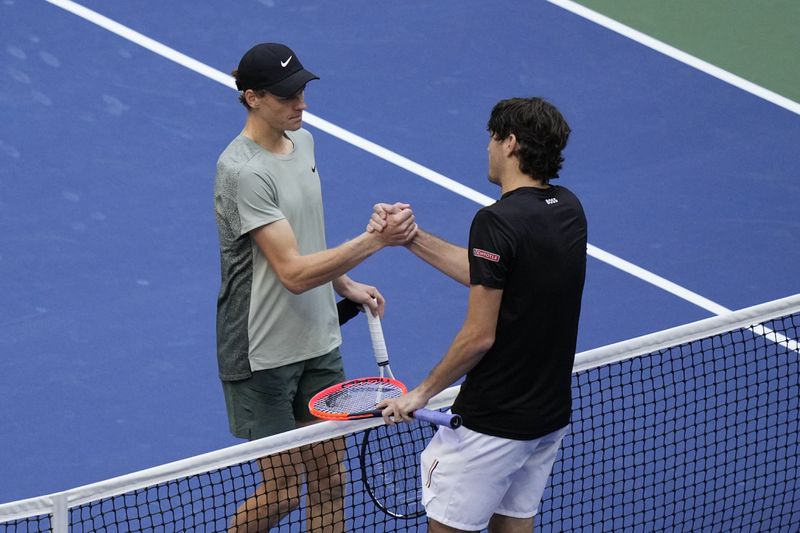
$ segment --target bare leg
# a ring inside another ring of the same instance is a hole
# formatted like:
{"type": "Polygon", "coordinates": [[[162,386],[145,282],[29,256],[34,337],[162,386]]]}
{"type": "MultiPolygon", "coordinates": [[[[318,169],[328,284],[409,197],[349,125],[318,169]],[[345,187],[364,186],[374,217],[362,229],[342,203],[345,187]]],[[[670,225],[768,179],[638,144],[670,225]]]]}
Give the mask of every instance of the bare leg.
{"type": "Polygon", "coordinates": [[[346,474],[343,455],[345,448],[345,437],[330,440],[303,447],[303,457],[307,478],[308,505],[307,514],[307,530],[312,532],[339,533],[345,530],[344,498],[346,479],[346,474]]]}
{"type": "Polygon", "coordinates": [[[289,513],[298,506],[300,499],[300,486],[302,474],[306,471],[308,489],[307,530],[315,532],[336,533],[344,531],[344,489],[346,474],[342,458],[345,444],[343,437],[292,450],[260,459],[263,481],[252,496],[239,508],[229,528],[229,533],[263,533],[274,527],[289,513]]]}
{"type": "Polygon", "coordinates": [[[265,532],[276,525],[299,504],[299,493],[302,470],[302,457],[300,449],[294,449],[271,456],[259,459],[263,480],[254,493],[247,501],[238,508],[235,516],[229,528],[229,533],[256,533],[265,532]]]}
{"type": "Polygon", "coordinates": [[[488,529],[489,533],[529,533],[533,532],[534,526],[534,517],[526,518],[514,518],[498,514],[494,514],[490,520],[488,529]]]}

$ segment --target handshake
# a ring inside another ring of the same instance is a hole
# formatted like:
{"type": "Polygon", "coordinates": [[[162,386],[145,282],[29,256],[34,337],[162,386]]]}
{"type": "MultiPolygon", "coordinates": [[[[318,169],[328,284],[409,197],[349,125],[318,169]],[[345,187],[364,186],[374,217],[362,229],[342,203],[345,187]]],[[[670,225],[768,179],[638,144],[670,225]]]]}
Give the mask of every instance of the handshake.
{"type": "Polygon", "coordinates": [[[373,212],[369,222],[366,227],[366,232],[374,235],[385,246],[405,246],[412,242],[419,229],[415,221],[415,217],[409,204],[401,203],[390,204],[378,203],[373,206],[373,212]]]}

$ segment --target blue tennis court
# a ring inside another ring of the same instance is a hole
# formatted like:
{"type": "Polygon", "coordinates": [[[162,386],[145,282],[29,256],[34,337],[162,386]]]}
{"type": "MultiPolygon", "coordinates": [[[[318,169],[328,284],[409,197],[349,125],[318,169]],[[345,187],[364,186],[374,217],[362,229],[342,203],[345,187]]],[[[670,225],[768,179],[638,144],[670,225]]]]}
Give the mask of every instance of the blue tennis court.
{"type": "MultiPolygon", "coordinates": [[[[71,2],[6,0],[0,2],[0,187],[0,289],[4,295],[0,321],[0,385],[4,391],[0,420],[0,502],[51,493],[231,445],[215,360],[214,316],[219,270],[212,193],[216,157],[243,125],[244,112],[224,77],[254,42],[288,42],[321,79],[309,85],[307,128],[314,134],[325,202],[329,245],[338,244],[363,230],[375,202],[410,202],[422,227],[462,245],[479,198],[498,195],[486,178],[486,118],[496,100],[517,95],[544,95],[561,109],[573,128],[560,183],[576,192],[586,208],[593,255],[589,262],[578,349],[585,350],[798,293],[800,128],[797,107],[777,105],[548,2],[425,2],[402,4],[261,1],[219,2],[80,2],[104,18],[80,12],[71,2]],[[420,175],[448,177],[477,193],[470,198],[420,175]],[[364,139],[392,152],[401,166],[376,155],[364,139]],[[364,140],[331,134],[328,122],[364,140]]],[[[412,385],[440,358],[464,318],[466,291],[401,249],[384,250],[353,271],[352,278],[377,285],[388,301],[384,327],[395,373],[412,385]]],[[[366,328],[356,322],[345,325],[343,351],[350,376],[373,373],[366,328]]]]}

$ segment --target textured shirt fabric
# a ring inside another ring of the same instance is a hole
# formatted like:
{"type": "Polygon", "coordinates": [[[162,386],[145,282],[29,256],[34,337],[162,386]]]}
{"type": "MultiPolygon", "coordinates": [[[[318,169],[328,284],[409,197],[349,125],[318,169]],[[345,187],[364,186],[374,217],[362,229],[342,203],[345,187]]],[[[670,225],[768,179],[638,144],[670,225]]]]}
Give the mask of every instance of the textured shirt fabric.
{"type": "Polygon", "coordinates": [[[332,283],[327,283],[298,295],[293,294],[284,287],[249,232],[254,229],[284,219],[288,221],[295,235],[300,254],[305,255],[326,249],[324,221],[320,181],[316,168],[313,139],[310,133],[303,129],[285,133],[295,146],[289,155],[273,154],[243,135],[237,136],[218,158],[215,182],[215,211],[220,243],[221,283],[217,306],[217,352],[220,378],[227,381],[246,379],[254,371],[278,367],[325,354],[342,344],[332,283]]]}
{"type": "Polygon", "coordinates": [[[571,411],[571,374],[576,348],[578,325],[586,267],[587,227],[585,215],[579,200],[566,188],[554,186],[547,189],[524,187],[509,192],[494,204],[478,211],[471,226],[469,244],[470,284],[503,290],[494,344],[467,375],[451,410],[462,416],[464,425],[474,431],[505,438],[525,440],[538,438],[568,425],[571,411]]]}

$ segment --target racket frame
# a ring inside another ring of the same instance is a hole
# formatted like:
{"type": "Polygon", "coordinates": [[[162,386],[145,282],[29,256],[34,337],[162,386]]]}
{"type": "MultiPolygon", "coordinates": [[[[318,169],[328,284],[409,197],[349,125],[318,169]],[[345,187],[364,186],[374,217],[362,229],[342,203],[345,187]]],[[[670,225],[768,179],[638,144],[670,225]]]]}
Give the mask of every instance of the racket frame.
{"type": "MultiPolygon", "coordinates": [[[[406,386],[401,382],[393,378],[381,377],[368,377],[349,380],[329,387],[319,392],[310,399],[308,406],[310,413],[317,418],[325,420],[357,420],[367,418],[377,418],[382,417],[382,409],[374,409],[349,413],[340,412],[340,413],[318,410],[315,406],[319,401],[348,388],[364,383],[377,384],[381,383],[390,385],[400,390],[402,395],[407,392],[406,386]]],[[[411,413],[413,417],[419,420],[440,426],[445,426],[455,429],[461,425],[461,419],[459,415],[422,408],[411,413]]]]}
{"type": "MultiPolygon", "coordinates": [[[[382,376],[380,377],[373,377],[357,378],[333,385],[324,389],[313,396],[310,400],[308,406],[312,415],[323,420],[355,420],[367,418],[376,418],[382,416],[382,410],[378,409],[373,409],[362,411],[348,413],[344,412],[333,412],[320,410],[315,407],[318,402],[322,401],[326,398],[353,387],[364,384],[382,384],[390,386],[400,390],[401,394],[405,394],[407,390],[406,386],[401,382],[395,379],[382,376]]],[[[376,403],[382,399],[378,396],[376,403]]]]}
{"type": "MultiPolygon", "coordinates": [[[[370,454],[370,437],[383,429],[388,431],[385,425],[366,429],[361,443],[359,457],[359,464],[361,472],[361,480],[368,494],[376,507],[389,516],[394,518],[407,520],[421,517],[426,513],[424,508],[420,503],[416,511],[406,514],[394,510],[392,506],[382,500],[376,492],[372,482],[371,470],[367,468],[367,458],[370,454]]],[[[382,458],[382,453],[383,447],[378,438],[375,442],[378,447],[378,456],[382,458]]],[[[400,427],[399,431],[413,432],[412,427],[406,425],[400,427]]],[[[414,478],[418,484],[421,480],[418,471],[414,478]]],[[[424,431],[422,426],[419,427],[420,431],[424,431]]]]}

